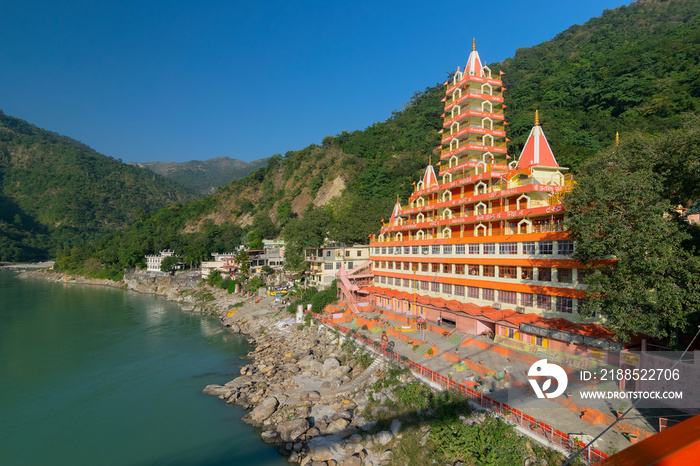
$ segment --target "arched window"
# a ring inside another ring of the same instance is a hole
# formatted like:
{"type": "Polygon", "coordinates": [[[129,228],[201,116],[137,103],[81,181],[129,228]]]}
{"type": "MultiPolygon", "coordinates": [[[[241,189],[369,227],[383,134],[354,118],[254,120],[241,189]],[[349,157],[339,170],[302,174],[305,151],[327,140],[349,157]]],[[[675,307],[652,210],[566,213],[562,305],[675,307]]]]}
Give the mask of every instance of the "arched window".
{"type": "Polygon", "coordinates": [[[491,152],[485,152],[482,156],[482,162],[486,163],[484,164],[489,164],[494,162],[495,157],[494,156],[491,152]]]}
{"type": "Polygon", "coordinates": [[[457,88],[454,92],[453,90],[452,97],[453,101],[454,101],[462,97],[462,92],[461,88],[457,88]]]}
{"type": "Polygon", "coordinates": [[[450,134],[454,134],[460,131],[460,126],[459,122],[453,122],[450,127],[450,134]]]}
{"type": "Polygon", "coordinates": [[[476,226],[474,232],[475,232],[475,236],[487,236],[487,228],[484,224],[480,224],[476,226]]]}
{"type": "Polygon", "coordinates": [[[487,78],[491,78],[492,76],[490,68],[486,66],[485,65],[482,69],[483,72],[485,77],[487,78]]]}
{"type": "Polygon", "coordinates": [[[425,232],[423,230],[419,230],[416,234],[416,239],[419,240],[425,239],[425,232]]]}
{"type": "Polygon", "coordinates": [[[483,83],[481,87],[481,92],[482,94],[491,95],[493,94],[493,89],[491,85],[487,83],[483,83]]]}
{"type": "Polygon", "coordinates": [[[530,208],[530,204],[531,198],[523,193],[516,201],[516,208],[519,210],[525,208],[530,208]],[[525,206],[521,206],[521,201],[525,201],[525,206]]]}
{"type": "Polygon", "coordinates": [[[475,186],[475,195],[484,194],[488,191],[488,186],[485,182],[481,181],[476,185],[475,186]]]}
{"type": "Polygon", "coordinates": [[[485,112],[489,112],[492,113],[493,111],[493,107],[491,102],[489,101],[483,101],[481,104],[481,110],[485,112]]]}
{"type": "Polygon", "coordinates": [[[397,232],[396,236],[396,240],[398,241],[402,241],[403,240],[403,236],[401,232],[397,232]]]}
{"type": "Polygon", "coordinates": [[[451,238],[451,230],[449,227],[445,227],[442,232],[443,236],[443,238],[451,238]]]}
{"type": "Polygon", "coordinates": [[[488,129],[493,130],[493,121],[492,119],[488,117],[484,117],[483,119],[482,117],[482,122],[481,127],[484,129],[488,129]]]}
{"type": "Polygon", "coordinates": [[[416,184],[416,189],[419,190],[423,189],[424,188],[424,184],[422,180],[420,181],[416,184]]]}
{"type": "Polygon", "coordinates": [[[452,211],[448,208],[447,208],[443,210],[442,217],[443,221],[445,219],[451,219],[452,217],[452,211]]]}
{"type": "Polygon", "coordinates": [[[452,200],[452,192],[448,190],[443,193],[442,200],[443,202],[452,200]]]}
{"type": "Polygon", "coordinates": [[[485,215],[487,212],[488,207],[487,206],[485,203],[481,202],[475,206],[475,211],[476,215],[485,215]]]}
{"type": "Polygon", "coordinates": [[[449,150],[452,151],[455,149],[459,148],[459,142],[460,142],[458,138],[453,138],[450,142],[449,150]]]}
{"type": "Polygon", "coordinates": [[[450,173],[446,173],[443,175],[442,184],[453,181],[452,180],[452,174],[450,173]]]}
{"type": "Polygon", "coordinates": [[[457,84],[462,79],[462,75],[461,71],[457,71],[453,77],[453,84],[457,84]]]}
{"type": "Polygon", "coordinates": [[[416,219],[417,223],[421,223],[425,221],[425,215],[423,213],[419,213],[416,219]]]}
{"type": "Polygon", "coordinates": [[[492,135],[483,135],[482,138],[482,144],[484,145],[493,146],[494,144],[494,139],[492,135]]]}
{"type": "Polygon", "coordinates": [[[459,105],[455,105],[451,110],[451,117],[453,118],[460,114],[461,113],[461,109],[459,105]]]}
{"type": "Polygon", "coordinates": [[[532,223],[530,220],[524,219],[518,223],[518,234],[522,234],[531,233],[532,231],[532,223]]]}

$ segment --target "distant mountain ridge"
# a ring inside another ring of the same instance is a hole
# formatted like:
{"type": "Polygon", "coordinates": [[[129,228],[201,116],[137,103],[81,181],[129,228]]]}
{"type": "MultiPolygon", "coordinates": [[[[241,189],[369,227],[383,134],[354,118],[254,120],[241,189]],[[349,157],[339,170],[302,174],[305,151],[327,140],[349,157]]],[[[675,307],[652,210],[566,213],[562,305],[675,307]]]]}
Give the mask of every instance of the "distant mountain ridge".
{"type": "Polygon", "coordinates": [[[233,159],[225,156],[202,160],[193,160],[186,162],[130,162],[130,164],[151,170],[202,194],[211,194],[219,187],[225,186],[234,181],[245,177],[256,170],[266,165],[267,158],[247,162],[237,159],[233,159]]]}
{"type": "Polygon", "coordinates": [[[7,115],[0,111],[0,261],[13,261],[43,259],[55,248],[67,248],[96,237],[105,232],[124,228],[145,217],[151,212],[166,206],[190,201],[196,199],[192,192],[167,178],[98,153],[86,145],[68,137],[42,129],[23,120],[7,115]]]}

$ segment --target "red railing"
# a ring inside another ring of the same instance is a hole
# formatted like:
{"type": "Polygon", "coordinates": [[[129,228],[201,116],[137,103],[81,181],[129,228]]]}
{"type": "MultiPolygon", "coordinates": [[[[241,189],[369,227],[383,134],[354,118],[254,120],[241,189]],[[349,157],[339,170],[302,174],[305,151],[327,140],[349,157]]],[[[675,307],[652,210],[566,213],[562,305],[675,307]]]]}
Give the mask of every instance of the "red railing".
{"type": "MultiPolygon", "coordinates": [[[[406,367],[421,378],[428,380],[444,389],[455,391],[464,395],[468,400],[516,425],[547,442],[569,453],[573,453],[581,446],[576,439],[557,429],[504,403],[496,401],[464,385],[439,374],[423,366],[401,356],[391,351],[387,351],[381,347],[380,343],[366,336],[339,325],[321,314],[305,311],[324,324],[344,335],[352,337],[374,351],[388,359],[402,366],[406,367]]],[[[607,457],[608,455],[594,448],[589,446],[581,456],[591,464],[607,457]]]]}

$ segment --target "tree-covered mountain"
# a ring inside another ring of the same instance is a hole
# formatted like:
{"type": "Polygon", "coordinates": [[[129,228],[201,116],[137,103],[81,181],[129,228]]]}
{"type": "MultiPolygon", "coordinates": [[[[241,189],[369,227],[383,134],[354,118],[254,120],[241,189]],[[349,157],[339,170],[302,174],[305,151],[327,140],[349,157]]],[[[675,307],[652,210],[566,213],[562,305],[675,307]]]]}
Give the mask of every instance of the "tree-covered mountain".
{"type": "Polygon", "coordinates": [[[96,152],[87,146],[68,137],[41,129],[25,121],[0,113],[0,260],[11,261],[45,258],[55,247],[69,247],[108,231],[124,228],[153,211],[177,202],[185,202],[194,199],[194,194],[172,181],[141,168],[131,166],[96,152]]]}
{"type": "Polygon", "coordinates": [[[265,166],[267,159],[265,158],[248,162],[227,157],[218,157],[202,161],[196,160],[185,162],[130,162],[130,164],[149,169],[183,185],[194,191],[204,195],[214,193],[218,187],[226,186],[231,182],[245,177],[257,169],[265,166]]]}
{"type": "MultiPolygon", "coordinates": [[[[697,120],[686,116],[700,111],[700,0],[644,0],[610,11],[579,26],[573,26],[549,41],[528,49],[519,49],[514,57],[488,66],[496,73],[503,69],[510,155],[517,157],[534,122],[535,109],[539,109],[541,125],[559,162],[575,171],[594,154],[614,143],[615,133],[649,135],[684,129],[684,124],[697,125],[697,120]]],[[[178,247],[186,247],[185,235],[208,232],[213,243],[217,234],[211,225],[237,225],[254,236],[270,238],[280,234],[289,241],[287,259],[291,265],[299,265],[301,248],[318,244],[326,236],[345,242],[366,241],[367,235],[378,232],[381,219],[389,216],[397,195],[404,203],[431,156],[436,163],[445,88],[441,83],[417,93],[388,119],[361,130],[324,137],[321,145],[313,144],[301,150],[271,157],[264,166],[245,178],[231,183],[206,199],[206,206],[177,217],[182,226],[180,239],[171,241],[178,247]]],[[[140,231],[159,231],[158,220],[147,220],[140,231]]],[[[96,260],[119,267],[124,265],[97,254],[96,260]]],[[[472,41],[463,47],[466,61],[472,41]]],[[[436,71],[436,81],[445,77],[436,71]]],[[[696,199],[683,199],[685,205],[696,199]]],[[[686,156],[699,157],[698,152],[686,156]]]]}

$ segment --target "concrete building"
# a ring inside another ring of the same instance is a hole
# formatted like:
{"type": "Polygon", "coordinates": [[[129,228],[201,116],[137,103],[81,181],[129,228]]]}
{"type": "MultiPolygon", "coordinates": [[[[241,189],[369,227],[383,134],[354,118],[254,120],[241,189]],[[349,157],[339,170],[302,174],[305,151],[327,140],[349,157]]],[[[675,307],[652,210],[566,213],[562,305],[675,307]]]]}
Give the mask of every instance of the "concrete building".
{"type": "Polygon", "coordinates": [[[305,248],[305,261],[309,263],[309,273],[306,284],[321,289],[327,288],[335,278],[341,267],[347,270],[351,270],[361,265],[369,260],[369,246],[363,245],[344,246],[344,245],[333,244],[327,247],[313,248],[305,248]]]}
{"type": "Polygon", "coordinates": [[[175,253],[171,250],[163,250],[157,255],[145,255],[147,267],[147,271],[152,272],[161,272],[160,268],[163,260],[166,257],[170,257],[175,253]]]}

